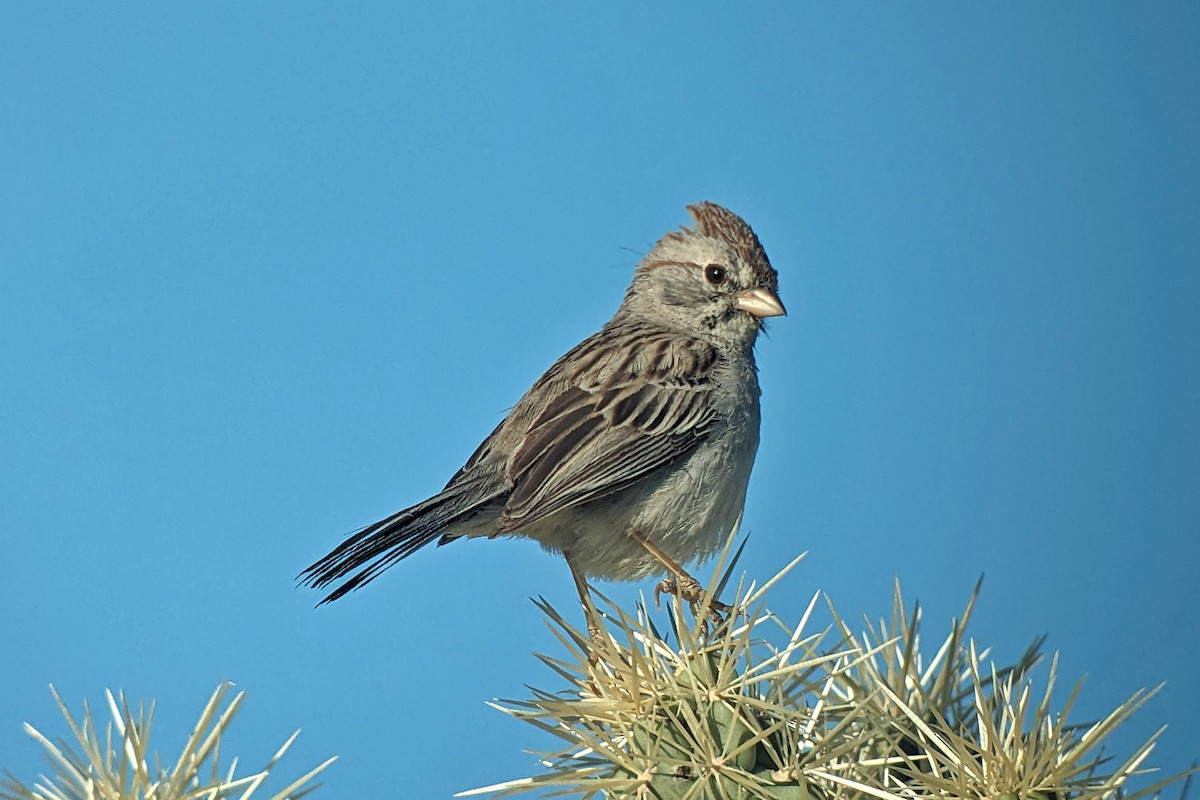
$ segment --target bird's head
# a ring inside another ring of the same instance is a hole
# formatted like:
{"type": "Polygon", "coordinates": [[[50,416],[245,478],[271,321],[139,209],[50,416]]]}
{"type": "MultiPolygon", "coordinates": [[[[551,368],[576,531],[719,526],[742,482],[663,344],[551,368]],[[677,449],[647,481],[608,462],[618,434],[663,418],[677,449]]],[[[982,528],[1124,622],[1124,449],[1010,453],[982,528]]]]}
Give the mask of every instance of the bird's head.
{"type": "Polygon", "coordinates": [[[752,345],[766,318],[785,315],[786,311],[778,296],[778,277],[753,230],[736,214],[712,202],[702,202],[688,207],[696,225],[666,234],[639,264],[621,311],[719,344],[752,345]]]}

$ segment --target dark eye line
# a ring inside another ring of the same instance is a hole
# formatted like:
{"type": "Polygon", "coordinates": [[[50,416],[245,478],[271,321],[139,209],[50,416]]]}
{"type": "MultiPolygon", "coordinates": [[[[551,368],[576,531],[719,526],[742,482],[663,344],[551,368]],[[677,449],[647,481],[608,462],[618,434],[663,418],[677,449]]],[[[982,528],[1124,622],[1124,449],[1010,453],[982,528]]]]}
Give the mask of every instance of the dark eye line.
{"type": "Polygon", "coordinates": [[[670,265],[694,268],[703,274],[708,283],[714,286],[718,286],[726,283],[728,276],[728,269],[720,264],[714,263],[703,265],[693,262],[688,262],[668,260],[658,260],[647,265],[647,271],[670,265]]]}

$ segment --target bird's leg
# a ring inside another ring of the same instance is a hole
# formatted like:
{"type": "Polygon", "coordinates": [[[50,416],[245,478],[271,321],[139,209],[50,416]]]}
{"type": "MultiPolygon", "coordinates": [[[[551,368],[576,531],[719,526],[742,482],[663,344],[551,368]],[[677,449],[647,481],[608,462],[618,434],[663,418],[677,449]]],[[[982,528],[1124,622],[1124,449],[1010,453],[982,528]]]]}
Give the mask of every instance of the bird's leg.
{"type": "Polygon", "coordinates": [[[661,593],[674,594],[688,602],[693,614],[698,617],[710,618],[715,622],[721,622],[724,618],[723,614],[729,611],[729,606],[714,598],[710,598],[702,614],[701,607],[706,592],[699,582],[682,568],[679,564],[638,530],[630,530],[629,535],[638,542],[665,567],[672,577],[661,581],[655,589],[655,602],[658,607],[661,593]]]}
{"type": "Polygon", "coordinates": [[[591,599],[584,575],[577,566],[568,550],[564,550],[563,555],[570,570],[584,611],[587,631],[592,644],[589,654],[589,663],[594,667],[599,660],[595,647],[602,641],[603,630],[599,624],[597,612],[591,599]]]}

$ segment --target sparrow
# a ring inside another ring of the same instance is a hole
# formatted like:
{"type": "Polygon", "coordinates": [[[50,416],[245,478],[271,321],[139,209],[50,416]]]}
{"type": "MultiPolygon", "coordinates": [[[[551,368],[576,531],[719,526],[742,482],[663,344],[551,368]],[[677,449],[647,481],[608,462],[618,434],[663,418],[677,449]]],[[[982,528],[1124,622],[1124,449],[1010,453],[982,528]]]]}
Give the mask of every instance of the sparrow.
{"type": "Polygon", "coordinates": [[[619,309],[603,327],[557,360],[532,386],[439,493],[361,529],[301,573],[302,584],[321,589],[334,587],[321,603],[337,600],[432,542],[442,545],[464,538],[524,537],[565,558],[594,634],[586,579],[632,581],[666,573],[656,592],[676,593],[696,610],[705,592],[682,565],[712,555],[740,520],[759,439],[760,405],[754,346],[766,319],[787,314],[778,296],[777,275],[755,233],[738,215],[712,202],[687,206],[695,225],[667,233],[639,263],[619,309]]]}

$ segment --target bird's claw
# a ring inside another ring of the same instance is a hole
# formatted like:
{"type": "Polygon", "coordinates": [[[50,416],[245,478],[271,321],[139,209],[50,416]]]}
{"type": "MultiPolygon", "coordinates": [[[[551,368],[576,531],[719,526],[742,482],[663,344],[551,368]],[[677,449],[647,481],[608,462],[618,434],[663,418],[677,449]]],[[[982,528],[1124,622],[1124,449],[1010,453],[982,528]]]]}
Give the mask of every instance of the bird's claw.
{"type": "Polygon", "coordinates": [[[665,593],[670,594],[674,593],[674,583],[668,579],[662,579],[656,586],[654,593],[654,601],[656,609],[661,609],[661,595],[665,593]]]}
{"type": "Polygon", "coordinates": [[[673,579],[664,579],[657,584],[654,594],[656,608],[661,608],[660,598],[663,593],[674,595],[687,602],[692,613],[697,619],[710,620],[717,624],[723,623],[731,607],[712,597],[705,603],[705,591],[698,581],[689,576],[673,579]]]}

